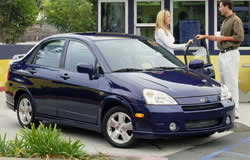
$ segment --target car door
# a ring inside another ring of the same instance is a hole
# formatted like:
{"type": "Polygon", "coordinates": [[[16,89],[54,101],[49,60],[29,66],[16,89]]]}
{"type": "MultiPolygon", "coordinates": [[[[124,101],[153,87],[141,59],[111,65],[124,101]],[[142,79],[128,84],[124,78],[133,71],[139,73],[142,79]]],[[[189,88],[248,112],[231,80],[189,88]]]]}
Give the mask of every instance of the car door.
{"type": "Polygon", "coordinates": [[[58,116],[66,119],[79,121],[96,124],[97,120],[98,105],[100,104],[101,98],[97,89],[98,79],[91,79],[87,73],[81,73],[77,72],[77,64],[89,64],[95,66],[96,62],[96,59],[94,55],[85,43],[79,42],[81,41],[70,40],[68,45],[64,62],[64,68],[59,72],[58,78],[61,84],[60,92],[58,95],[58,116]]]}
{"type": "Polygon", "coordinates": [[[205,74],[212,78],[215,78],[215,74],[213,65],[211,63],[210,57],[207,46],[206,41],[204,39],[200,40],[197,40],[195,39],[193,44],[190,44],[187,48],[184,55],[185,64],[188,66],[191,61],[196,59],[203,60],[204,64],[204,65],[201,69],[197,69],[197,71],[203,74],[205,74]]]}
{"type": "Polygon", "coordinates": [[[56,81],[59,71],[59,67],[62,60],[64,50],[64,46],[66,41],[63,39],[51,39],[41,44],[35,52],[31,58],[26,68],[27,74],[28,72],[30,76],[29,80],[31,85],[29,88],[29,90],[35,102],[36,109],[36,113],[40,114],[56,116],[56,111],[57,101],[56,97],[58,84],[56,81]]]}

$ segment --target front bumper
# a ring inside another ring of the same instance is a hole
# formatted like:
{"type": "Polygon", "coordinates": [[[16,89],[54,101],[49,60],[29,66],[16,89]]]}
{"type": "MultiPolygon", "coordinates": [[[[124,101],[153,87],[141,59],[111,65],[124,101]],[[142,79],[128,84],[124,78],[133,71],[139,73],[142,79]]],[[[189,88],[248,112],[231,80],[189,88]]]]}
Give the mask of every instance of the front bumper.
{"type": "Polygon", "coordinates": [[[233,128],[233,124],[231,125],[226,126],[222,127],[218,127],[213,129],[204,129],[199,131],[195,131],[179,132],[161,132],[147,132],[139,131],[135,131],[134,134],[136,138],[147,139],[153,139],[166,137],[175,136],[175,137],[180,136],[185,136],[200,135],[208,133],[219,132],[219,133],[222,132],[229,130],[233,128]]]}
{"type": "MultiPolygon", "coordinates": [[[[196,110],[190,110],[184,111],[183,106],[179,105],[171,106],[159,106],[147,105],[145,106],[148,111],[145,117],[148,117],[144,119],[135,119],[135,124],[134,135],[136,138],[153,139],[151,138],[174,136],[183,136],[196,135],[217,132],[221,132],[232,129],[234,124],[234,103],[230,100],[226,100],[218,103],[208,104],[212,106],[218,105],[219,107],[215,108],[203,109],[205,108],[200,108],[196,110]],[[176,124],[177,128],[175,131],[171,131],[169,125],[173,122],[176,124]],[[229,123],[225,123],[228,116],[231,122],[229,123]]],[[[194,108],[199,105],[195,104],[194,108]]]]}

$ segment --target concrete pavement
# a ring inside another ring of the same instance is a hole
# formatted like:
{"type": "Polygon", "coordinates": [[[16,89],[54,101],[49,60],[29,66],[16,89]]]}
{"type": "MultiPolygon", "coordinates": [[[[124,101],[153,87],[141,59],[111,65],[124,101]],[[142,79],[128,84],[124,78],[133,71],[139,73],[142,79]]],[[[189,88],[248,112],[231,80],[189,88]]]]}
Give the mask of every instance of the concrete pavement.
{"type": "MultiPolygon", "coordinates": [[[[222,141],[219,146],[215,143],[213,143],[214,147],[211,147],[212,150],[215,146],[219,147],[223,144],[228,145],[228,140],[221,140],[225,137],[233,135],[237,137],[234,133],[239,132],[243,132],[250,133],[250,120],[249,116],[250,110],[250,103],[240,103],[240,119],[236,122],[236,126],[234,131],[230,131],[214,135],[208,138],[203,139],[197,138],[181,138],[171,139],[149,140],[140,140],[136,148],[128,149],[123,149],[115,148],[109,145],[100,134],[93,132],[77,128],[59,125],[58,127],[61,129],[66,138],[70,137],[74,140],[79,139],[85,144],[85,151],[92,155],[96,155],[101,152],[109,156],[110,160],[166,160],[173,155],[182,155],[179,153],[186,153],[186,151],[190,151],[194,148],[208,144],[219,140],[222,141]]],[[[5,97],[4,92],[0,92],[0,134],[7,132],[7,137],[13,139],[20,128],[16,117],[16,113],[8,109],[5,104],[5,97]]],[[[16,160],[15,158],[0,158],[0,160],[16,160]]],[[[247,138],[245,134],[242,138],[247,138]]],[[[204,154],[208,154],[208,152],[204,152],[204,154]]],[[[25,160],[19,158],[18,160],[25,160]]],[[[236,143],[233,140],[232,143],[236,143]]],[[[241,138],[239,135],[238,138],[241,138]]]]}

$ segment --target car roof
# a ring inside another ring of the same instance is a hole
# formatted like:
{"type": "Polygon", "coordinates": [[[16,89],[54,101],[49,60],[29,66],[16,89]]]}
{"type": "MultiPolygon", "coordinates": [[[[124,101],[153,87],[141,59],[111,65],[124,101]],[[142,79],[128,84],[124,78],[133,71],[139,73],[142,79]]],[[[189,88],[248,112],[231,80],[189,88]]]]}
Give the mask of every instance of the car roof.
{"type": "Polygon", "coordinates": [[[87,38],[93,41],[109,40],[120,39],[148,39],[146,38],[141,36],[129,34],[122,33],[118,33],[102,32],[90,32],[88,33],[72,33],[58,34],[51,36],[50,37],[50,38],[65,37],[69,38],[73,38],[73,37],[82,39],[83,38],[87,38]]]}

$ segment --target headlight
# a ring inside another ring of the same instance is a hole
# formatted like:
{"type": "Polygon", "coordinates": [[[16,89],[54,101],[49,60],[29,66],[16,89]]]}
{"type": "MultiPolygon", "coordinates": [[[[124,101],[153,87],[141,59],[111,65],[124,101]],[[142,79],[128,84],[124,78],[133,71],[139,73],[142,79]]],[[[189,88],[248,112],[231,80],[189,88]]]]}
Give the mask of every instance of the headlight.
{"type": "Polygon", "coordinates": [[[158,105],[176,105],[177,103],[172,97],[167,94],[160,91],[149,89],[144,89],[143,91],[143,95],[145,100],[147,104],[158,105]]]}
{"type": "Polygon", "coordinates": [[[221,87],[221,100],[231,99],[232,98],[231,93],[230,93],[228,88],[227,87],[227,86],[222,84],[221,87]]]}

